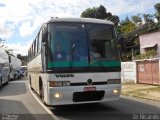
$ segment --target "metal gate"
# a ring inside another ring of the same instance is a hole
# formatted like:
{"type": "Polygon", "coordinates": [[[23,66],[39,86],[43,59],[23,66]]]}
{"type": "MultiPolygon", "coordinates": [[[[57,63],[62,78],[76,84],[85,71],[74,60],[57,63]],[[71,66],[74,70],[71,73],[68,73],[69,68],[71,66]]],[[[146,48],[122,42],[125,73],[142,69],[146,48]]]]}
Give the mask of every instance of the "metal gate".
{"type": "Polygon", "coordinates": [[[160,85],[159,72],[159,60],[151,61],[151,60],[149,61],[141,61],[137,62],[137,79],[138,83],[152,84],[156,85],[160,85]]]}

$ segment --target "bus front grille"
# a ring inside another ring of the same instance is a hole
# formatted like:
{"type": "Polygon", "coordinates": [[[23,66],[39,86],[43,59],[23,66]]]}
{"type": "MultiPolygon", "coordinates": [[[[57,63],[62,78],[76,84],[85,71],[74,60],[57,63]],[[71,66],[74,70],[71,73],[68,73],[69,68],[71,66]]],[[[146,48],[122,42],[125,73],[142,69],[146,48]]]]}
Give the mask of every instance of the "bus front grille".
{"type": "MultiPolygon", "coordinates": [[[[70,86],[84,86],[88,85],[87,82],[84,82],[80,83],[70,83],[70,86]]],[[[108,83],[106,82],[93,82],[92,85],[106,85],[108,83]]]]}
{"type": "Polygon", "coordinates": [[[103,99],[105,92],[103,91],[94,91],[90,92],[77,92],[73,93],[73,102],[78,102],[93,101],[99,101],[103,99]]]}

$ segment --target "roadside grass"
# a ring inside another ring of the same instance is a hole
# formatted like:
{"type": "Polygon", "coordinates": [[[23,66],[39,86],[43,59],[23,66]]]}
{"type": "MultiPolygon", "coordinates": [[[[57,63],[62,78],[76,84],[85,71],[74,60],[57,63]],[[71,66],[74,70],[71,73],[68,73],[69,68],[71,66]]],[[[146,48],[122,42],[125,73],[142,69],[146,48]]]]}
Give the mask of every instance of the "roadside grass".
{"type": "Polygon", "coordinates": [[[122,83],[122,85],[135,85],[137,83],[131,82],[124,82],[126,83],[122,83]]]}
{"type": "MultiPolygon", "coordinates": [[[[159,91],[160,93],[160,86],[157,86],[157,87],[145,89],[145,90],[152,91],[159,91]]],[[[143,90],[143,89],[142,88],[142,90],[143,90]]]]}
{"type": "Polygon", "coordinates": [[[122,94],[124,95],[136,97],[147,99],[155,100],[154,95],[152,98],[151,94],[152,96],[152,93],[157,92],[155,93],[160,93],[160,86],[155,86],[151,88],[142,89],[138,89],[130,91],[125,91],[125,93],[122,89],[122,94]]]}
{"type": "Polygon", "coordinates": [[[146,94],[142,93],[141,92],[140,88],[139,90],[135,90],[126,92],[123,92],[121,93],[129,96],[144,96],[146,94]]]}

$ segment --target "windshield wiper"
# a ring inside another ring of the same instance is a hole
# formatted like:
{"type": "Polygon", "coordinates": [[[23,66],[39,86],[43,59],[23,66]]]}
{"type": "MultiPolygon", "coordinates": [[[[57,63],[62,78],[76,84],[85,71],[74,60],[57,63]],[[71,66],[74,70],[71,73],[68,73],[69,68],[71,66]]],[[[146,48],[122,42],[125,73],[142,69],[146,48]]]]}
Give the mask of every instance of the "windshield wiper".
{"type": "Polygon", "coordinates": [[[70,68],[72,68],[73,64],[73,60],[75,48],[76,46],[73,42],[73,40],[71,40],[70,55],[71,56],[70,59],[70,68]]]}

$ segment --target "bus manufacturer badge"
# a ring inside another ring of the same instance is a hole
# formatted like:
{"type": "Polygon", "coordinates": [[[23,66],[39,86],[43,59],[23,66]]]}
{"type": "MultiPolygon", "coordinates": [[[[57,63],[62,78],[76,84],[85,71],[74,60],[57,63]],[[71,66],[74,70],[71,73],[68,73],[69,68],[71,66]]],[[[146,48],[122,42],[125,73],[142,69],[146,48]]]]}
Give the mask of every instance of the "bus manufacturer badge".
{"type": "Polygon", "coordinates": [[[92,79],[88,79],[87,82],[88,85],[92,85],[93,83],[92,79]]]}
{"type": "Polygon", "coordinates": [[[58,79],[60,77],[61,78],[70,77],[74,77],[74,74],[57,74],[59,75],[55,75],[58,79]]]}

